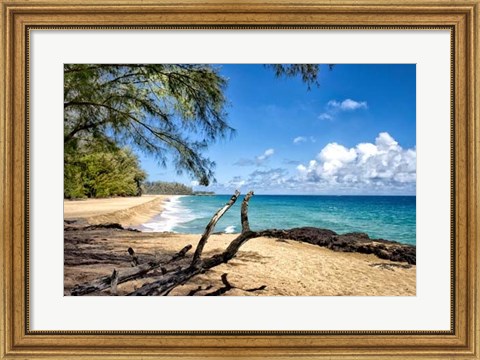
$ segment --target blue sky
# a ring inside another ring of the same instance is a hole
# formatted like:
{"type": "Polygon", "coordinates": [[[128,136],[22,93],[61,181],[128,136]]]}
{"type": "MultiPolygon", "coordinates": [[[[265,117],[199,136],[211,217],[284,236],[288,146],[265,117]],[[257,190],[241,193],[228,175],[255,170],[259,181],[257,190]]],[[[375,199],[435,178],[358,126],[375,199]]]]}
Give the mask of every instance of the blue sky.
{"type": "Polygon", "coordinates": [[[142,167],[147,171],[150,180],[175,181],[191,185],[197,190],[207,190],[230,194],[237,188],[245,192],[252,189],[259,194],[414,195],[416,179],[416,65],[362,65],[336,64],[332,71],[325,65],[321,66],[319,79],[320,87],[313,86],[310,90],[299,78],[276,78],[272,70],[262,65],[219,65],[221,74],[227,78],[228,122],[238,133],[231,139],[222,140],[211,145],[206,153],[210,159],[216,162],[215,175],[217,182],[207,188],[199,187],[187,175],[178,177],[172,164],[165,168],[159,167],[154,160],[141,156],[142,167]]]}

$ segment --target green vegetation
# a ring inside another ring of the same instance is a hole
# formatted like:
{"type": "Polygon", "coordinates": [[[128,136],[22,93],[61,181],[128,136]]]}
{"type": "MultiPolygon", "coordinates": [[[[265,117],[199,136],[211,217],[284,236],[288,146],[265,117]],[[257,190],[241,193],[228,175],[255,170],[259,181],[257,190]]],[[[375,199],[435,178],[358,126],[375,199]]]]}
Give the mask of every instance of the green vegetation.
{"type": "MultiPolygon", "coordinates": [[[[308,89],[310,89],[312,85],[319,86],[318,77],[320,69],[320,65],[316,64],[267,64],[266,67],[274,70],[276,77],[293,77],[300,76],[303,82],[307,85],[308,89]]],[[[329,65],[330,71],[334,65],[329,65]]]]}
{"type": "Polygon", "coordinates": [[[192,188],[179,183],[164,182],[160,181],[152,182],[146,181],[143,186],[144,192],[147,194],[154,194],[159,195],[163,194],[170,195],[192,195],[193,193],[192,188]]]}
{"type": "MultiPolygon", "coordinates": [[[[234,130],[227,124],[226,100],[224,93],[228,81],[219,74],[219,67],[212,65],[190,64],[64,64],[64,150],[65,154],[64,187],[64,198],[124,196],[140,195],[142,183],[146,176],[139,166],[138,158],[129,148],[140,151],[156,158],[160,166],[166,166],[167,162],[172,162],[178,174],[187,173],[201,185],[208,185],[214,178],[214,162],[203,155],[207,146],[218,139],[234,135],[234,130]]],[[[266,66],[275,71],[277,76],[300,76],[307,85],[317,84],[319,65],[305,64],[274,64],[266,66]]]]}
{"type": "Polygon", "coordinates": [[[93,197],[98,198],[117,196],[137,196],[141,195],[141,184],[147,175],[140,169],[137,157],[129,149],[122,149],[112,146],[107,149],[93,148],[84,147],[73,156],[66,153],[65,157],[64,172],[64,197],[68,199],[93,197]]]}
{"type": "Polygon", "coordinates": [[[64,69],[64,145],[70,149],[75,149],[76,145],[84,139],[102,143],[115,143],[121,146],[129,145],[147,154],[155,157],[161,165],[165,165],[167,160],[172,160],[178,173],[186,171],[202,185],[208,185],[213,178],[214,163],[202,155],[209,142],[233,134],[233,129],[226,123],[226,118],[224,90],[226,86],[226,79],[219,75],[217,68],[209,65],[133,64],[94,64],[65,64],[64,69]]]}

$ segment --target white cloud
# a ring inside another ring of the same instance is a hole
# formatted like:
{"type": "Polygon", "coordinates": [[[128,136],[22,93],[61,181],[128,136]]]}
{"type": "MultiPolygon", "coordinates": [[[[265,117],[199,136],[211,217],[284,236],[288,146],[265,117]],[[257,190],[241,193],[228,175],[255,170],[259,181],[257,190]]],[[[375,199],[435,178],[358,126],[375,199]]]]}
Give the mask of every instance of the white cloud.
{"type": "Polygon", "coordinates": [[[297,170],[302,173],[306,173],[307,171],[307,167],[305,165],[301,164],[300,163],[297,167],[297,170]]]}
{"type": "Polygon", "coordinates": [[[327,108],[336,109],[338,109],[344,111],[354,110],[361,109],[367,109],[367,103],[368,102],[364,101],[359,102],[351,99],[346,99],[341,102],[339,102],[335,100],[330,100],[327,104],[327,108]]]}
{"type": "Polygon", "coordinates": [[[244,185],[245,185],[246,181],[244,180],[239,176],[236,176],[226,184],[228,188],[232,188],[239,189],[244,185]]]}
{"type": "Polygon", "coordinates": [[[333,120],[336,114],[340,112],[350,111],[354,111],[360,109],[367,109],[368,105],[366,101],[357,101],[350,99],[346,99],[342,101],[330,100],[327,104],[325,113],[320,114],[318,118],[321,120],[333,120]]]}
{"type": "Polygon", "coordinates": [[[294,137],[293,142],[294,144],[298,144],[304,142],[308,141],[306,140],[308,139],[302,136],[299,136],[295,138],[294,137]]]}
{"type": "Polygon", "coordinates": [[[288,170],[281,168],[273,168],[275,169],[261,170],[256,170],[250,173],[246,181],[246,184],[249,189],[258,189],[267,191],[274,191],[280,188],[280,189],[284,187],[288,180],[288,170]]]}
{"type": "Polygon", "coordinates": [[[288,159],[283,159],[282,163],[286,165],[296,165],[300,164],[300,161],[296,160],[288,159]]]}
{"type": "Polygon", "coordinates": [[[273,150],[275,149],[269,148],[271,149],[267,149],[262,155],[256,157],[256,158],[258,162],[262,162],[264,161],[273,155],[275,151],[273,150]]]}
{"type": "Polygon", "coordinates": [[[199,181],[194,180],[192,181],[191,182],[191,186],[199,186],[199,181]]]}
{"type": "Polygon", "coordinates": [[[338,161],[346,163],[353,161],[356,157],[356,153],[354,149],[347,149],[343,146],[336,143],[329,143],[322,149],[318,156],[319,159],[324,162],[334,162],[338,161]]]}
{"type": "Polygon", "coordinates": [[[232,165],[241,166],[251,166],[255,165],[255,161],[251,159],[248,159],[242,158],[238,160],[232,165]]]}
{"type": "Polygon", "coordinates": [[[399,148],[398,144],[387,132],[383,132],[379,134],[379,135],[376,139],[376,144],[379,149],[386,150],[395,149],[399,148]]]}
{"type": "MultiPolygon", "coordinates": [[[[415,194],[416,184],[416,148],[404,149],[388,132],[380,132],[373,142],[362,142],[352,147],[348,147],[336,142],[328,143],[309,161],[287,168],[269,168],[264,166],[241,176],[235,176],[226,182],[212,185],[209,190],[221,193],[233,193],[234,189],[254,190],[260,193],[349,194],[379,194],[383,195],[406,194],[415,194]]],[[[275,154],[275,149],[268,149],[251,161],[258,165],[260,157],[264,161],[275,154]]]]}
{"type": "Polygon", "coordinates": [[[385,131],[376,136],[375,143],[361,143],[350,149],[337,143],[329,143],[321,150],[315,159],[310,161],[307,165],[301,164],[297,166],[298,175],[297,181],[311,184],[316,184],[323,189],[326,187],[332,190],[339,189],[360,193],[379,191],[383,193],[394,192],[402,192],[409,193],[414,192],[416,180],[416,149],[403,149],[393,137],[385,131]]]}
{"type": "Polygon", "coordinates": [[[316,143],[317,139],[313,136],[306,137],[304,136],[298,136],[293,139],[293,143],[296,144],[304,143],[305,142],[309,142],[316,143]]]}
{"type": "Polygon", "coordinates": [[[323,171],[326,173],[334,173],[345,164],[352,162],[356,159],[357,155],[354,149],[347,149],[343,146],[336,143],[330,143],[322,149],[318,155],[318,159],[323,163],[323,171]]]}
{"type": "Polygon", "coordinates": [[[236,161],[233,165],[242,166],[261,166],[265,163],[267,159],[274,155],[275,151],[273,148],[269,148],[262,154],[255,157],[255,159],[247,159],[243,158],[236,161]]]}
{"type": "Polygon", "coordinates": [[[208,187],[205,187],[205,190],[218,192],[219,193],[233,193],[234,189],[238,189],[244,193],[250,190],[258,191],[261,193],[275,193],[289,188],[291,177],[287,169],[281,168],[275,168],[262,170],[257,169],[245,176],[235,176],[228,181],[221,183],[217,183],[213,184],[208,187]]]}
{"type": "Polygon", "coordinates": [[[327,113],[324,113],[320,114],[318,118],[321,120],[333,120],[333,116],[331,114],[327,113]]]}

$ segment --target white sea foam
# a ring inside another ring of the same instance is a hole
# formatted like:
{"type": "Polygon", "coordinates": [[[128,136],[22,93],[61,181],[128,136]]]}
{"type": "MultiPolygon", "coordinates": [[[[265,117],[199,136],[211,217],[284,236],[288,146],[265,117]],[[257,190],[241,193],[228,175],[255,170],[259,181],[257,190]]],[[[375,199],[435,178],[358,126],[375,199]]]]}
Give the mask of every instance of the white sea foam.
{"type": "Polygon", "coordinates": [[[142,224],[142,231],[149,232],[172,232],[175,227],[181,224],[194,220],[196,217],[192,211],[182,205],[180,199],[180,198],[184,196],[179,195],[171,197],[170,201],[165,203],[163,211],[157,216],[153,218],[150,222],[142,224]]]}
{"type": "Polygon", "coordinates": [[[235,232],[235,226],[233,225],[229,225],[231,226],[227,226],[224,231],[225,233],[230,234],[235,232]]]}

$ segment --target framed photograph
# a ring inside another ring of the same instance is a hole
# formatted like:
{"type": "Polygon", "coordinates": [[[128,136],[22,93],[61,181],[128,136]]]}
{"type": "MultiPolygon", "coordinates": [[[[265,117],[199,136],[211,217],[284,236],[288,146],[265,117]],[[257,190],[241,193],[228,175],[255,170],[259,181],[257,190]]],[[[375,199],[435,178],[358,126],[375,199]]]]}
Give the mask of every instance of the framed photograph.
{"type": "Polygon", "coordinates": [[[319,358],[451,358],[480,359],[478,250],[479,68],[479,0],[459,2],[315,1],[215,2],[198,3],[189,1],[106,2],[56,0],[49,3],[41,1],[2,1],[2,82],[1,114],[2,228],[1,327],[0,358],[168,358],[172,357],[319,358]]]}

